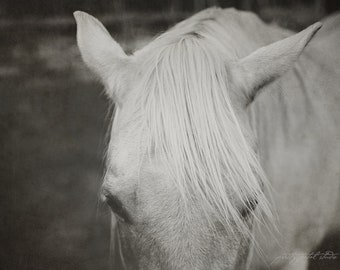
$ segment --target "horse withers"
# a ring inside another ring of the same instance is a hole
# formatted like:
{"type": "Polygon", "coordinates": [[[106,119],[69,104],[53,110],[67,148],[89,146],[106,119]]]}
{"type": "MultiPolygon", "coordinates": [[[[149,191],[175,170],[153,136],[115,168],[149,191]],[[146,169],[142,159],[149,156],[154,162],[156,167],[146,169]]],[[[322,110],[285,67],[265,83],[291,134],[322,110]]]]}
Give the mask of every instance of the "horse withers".
{"type": "Polygon", "coordinates": [[[178,24],[132,55],[127,55],[98,20],[83,12],[75,12],[78,44],[83,60],[105,85],[106,94],[117,104],[107,154],[107,167],[101,195],[112,209],[112,246],[114,254],[114,269],[176,270],[181,269],[308,269],[308,255],[331,229],[339,227],[340,223],[335,217],[339,210],[340,146],[340,90],[340,17],[336,16],[324,21],[324,27],[317,23],[299,33],[267,25],[252,13],[212,8],[201,12],[178,24]]]}

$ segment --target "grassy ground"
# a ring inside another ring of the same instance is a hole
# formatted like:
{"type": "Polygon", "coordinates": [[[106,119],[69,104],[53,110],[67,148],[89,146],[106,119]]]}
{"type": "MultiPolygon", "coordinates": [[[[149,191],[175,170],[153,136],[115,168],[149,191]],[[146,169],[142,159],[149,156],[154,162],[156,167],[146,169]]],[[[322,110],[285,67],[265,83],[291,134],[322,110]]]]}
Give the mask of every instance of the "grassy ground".
{"type": "MultiPolygon", "coordinates": [[[[110,117],[109,105],[102,93],[102,87],[93,78],[82,64],[75,42],[75,25],[44,26],[38,25],[29,27],[14,24],[0,32],[0,138],[1,145],[0,158],[0,208],[1,212],[0,225],[0,268],[8,270],[20,269],[35,270],[43,269],[56,270],[92,269],[101,270],[108,269],[109,241],[108,210],[98,203],[97,193],[101,182],[103,167],[102,157],[105,149],[105,135],[110,117]]],[[[160,18],[158,23],[151,23],[146,27],[135,24],[129,27],[124,24],[113,25],[110,29],[122,34],[116,36],[128,52],[145,43],[153,33],[163,30],[174,21],[165,22],[160,18]]],[[[321,263],[317,260],[312,269],[336,269],[321,263]]]]}

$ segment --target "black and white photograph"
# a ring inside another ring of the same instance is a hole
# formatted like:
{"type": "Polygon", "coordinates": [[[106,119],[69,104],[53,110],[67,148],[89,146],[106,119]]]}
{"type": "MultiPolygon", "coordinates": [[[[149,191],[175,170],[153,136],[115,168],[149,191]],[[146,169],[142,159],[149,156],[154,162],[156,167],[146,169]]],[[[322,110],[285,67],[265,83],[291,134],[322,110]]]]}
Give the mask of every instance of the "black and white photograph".
{"type": "Polygon", "coordinates": [[[48,0],[0,0],[0,270],[340,270],[340,1],[333,0],[48,0]]]}

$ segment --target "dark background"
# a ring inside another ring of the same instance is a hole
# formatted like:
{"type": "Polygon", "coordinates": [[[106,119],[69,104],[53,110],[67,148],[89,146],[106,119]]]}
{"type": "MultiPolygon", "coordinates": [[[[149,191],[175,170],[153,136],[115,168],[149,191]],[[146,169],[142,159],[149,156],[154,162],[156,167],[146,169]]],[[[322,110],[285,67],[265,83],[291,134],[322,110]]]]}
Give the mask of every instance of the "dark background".
{"type": "MultiPolygon", "coordinates": [[[[75,39],[76,27],[71,13],[76,10],[87,11],[99,17],[128,52],[142,46],[155,34],[165,29],[196,11],[212,5],[250,10],[258,13],[266,22],[275,22],[292,29],[299,30],[340,8],[340,1],[321,1],[245,0],[241,1],[193,0],[184,1],[174,0],[161,1],[157,0],[100,0],[96,1],[86,0],[1,0],[0,5],[0,213],[0,269],[9,270],[19,269],[23,270],[58,269],[105,270],[109,268],[109,212],[97,199],[103,171],[103,155],[107,141],[106,134],[111,115],[112,109],[102,93],[102,86],[97,83],[81,62],[75,39]]],[[[337,260],[312,260],[312,269],[339,269],[339,255],[337,260]]],[[[339,253],[339,237],[330,236],[318,250],[332,250],[339,253]]]]}

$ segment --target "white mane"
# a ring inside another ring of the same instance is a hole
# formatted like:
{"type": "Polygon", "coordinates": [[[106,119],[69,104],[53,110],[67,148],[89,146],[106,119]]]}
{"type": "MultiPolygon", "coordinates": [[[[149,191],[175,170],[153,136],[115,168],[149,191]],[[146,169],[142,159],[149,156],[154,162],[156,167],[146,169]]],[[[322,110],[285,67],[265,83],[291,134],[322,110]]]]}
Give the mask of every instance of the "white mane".
{"type": "Polygon", "coordinates": [[[198,206],[205,211],[207,217],[213,215],[229,229],[231,222],[244,232],[244,222],[240,216],[239,210],[243,207],[249,207],[249,200],[256,198],[258,202],[258,212],[270,214],[269,208],[262,187],[266,183],[264,175],[258,160],[253,150],[248,144],[243,133],[229,95],[231,90],[228,84],[227,60],[232,57],[221,41],[212,37],[204,22],[197,21],[193,24],[182,28],[177,26],[154,41],[138,55],[143,59],[143,74],[142,83],[135,97],[141,106],[144,126],[150,136],[148,142],[148,148],[149,154],[161,158],[172,174],[174,180],[185,201],[193,199],[198,206]]]}

